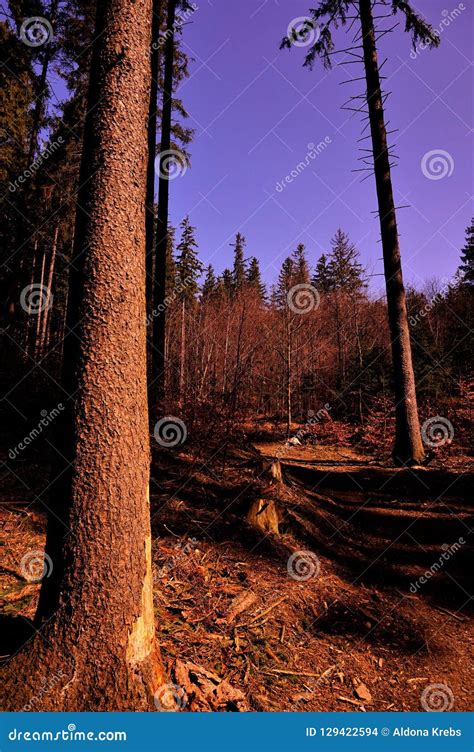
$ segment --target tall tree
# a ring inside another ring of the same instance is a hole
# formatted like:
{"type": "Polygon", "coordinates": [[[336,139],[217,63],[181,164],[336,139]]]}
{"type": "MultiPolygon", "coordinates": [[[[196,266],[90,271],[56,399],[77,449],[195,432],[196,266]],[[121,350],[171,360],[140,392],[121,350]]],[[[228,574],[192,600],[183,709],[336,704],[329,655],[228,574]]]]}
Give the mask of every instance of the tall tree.
{"type": "Polygon", "coordinates": [[[331,241],[332,248],[329,258],[328,271],[332,290],[342,288],[349,292],[359,291],[364,286],[363,277],[363,267],[358,260],[359,254],[355,246],[344,231],[338,229],[331,241]]]}
{"type": "Polygon", "coordinates": [[[195,236],[195,228],[190,224],[189,217],[185,217],[181,224],[182,233],[180,242],[177,246],[176,273],[180,292],[181,310],[181,345],[179,391],[179,401],[181,405],[184,401],[186,389],[186,318],[188,311],[196,302],[196,296],[199,289],[198,280],[202,272],[202,265],[197,254],[197,242],[195,236]]]}
{"type": "Polygon", "coordinates": [[[284,335],[282,348],[277,349],[284,363],[284,386],[286,421],[286,435],[290,436],[292,420],[292,397],[293,381],[292,377],[294,336],[295,332],[295,315],[289,303],[289,296],[293,287],[301,282],[296,273],[297,269],[293,253],[293,257],[287,257],[283,262],[280,271],[277,284],[273,291],[272,298],[274,303],[281,313],[283,320],[284,335]]]}
{"type": "Polygon", "coordinates": [[[234,250],[234,261],[232,273],[232,280],[234,293],[238,293],[244,286],[246,281],[246,265],[244,257],[244,251],[246,244],[246,238],[239,232],[238,232],[235,239],[235,243],[231,244],[234,250]]]}
{"type": "Polygon", "coordinates": [[[462,276],[462,281],[470,285],[474,285],[474,217],[473,217],[470,225],[466,229],[466,240],[461,255],[461,262],[460,269],[462,276]]]}
{"type": "Polygon", "coordinates": [[[246,280],[250,289],[256,292],[258,299],[262,302],[266,299],[266,290],[265,285],[262,281],[260,267],[258,259],[254,256],[249,259],[249,263],[246,275],[246,280]]]}
{"type": "MultiPolygon", "coordinates": [[[[355,10],[360,24],[362,44],[361,48],[367,88],[365,94],[368,110],[372,142],[373,160],[378,202],[378,209],[381,231],[394,378],[396,427],[393,457],[396,464],[417,463],[423,459],[424,452],[420,431],[406,302],[391,174],[390,159],[384,113],[376,41],[376,37],[371,0],[320,0],[318,7],[310,10],[307,24],[283,39],[281,46],[290,48],[295,36],[307,33],[310,27],[321,24],[317,40],[311,47],[305,59],[305,65],[312,67],[317,56],[321,57],[326,67],[331,67],[331,56],[334,51],[331,28],[346,24],[349,13],[355,10]]],[[[439,45],[439,37],[407,0],[380,0],[381,4],[390,8],[394,14],[401,13],[405,20],[405,30],[410,33],[414,44],[420,40],[431,48],[439,45]]]]}
{"type": "Polygon", "coordinates": [[[163,4],[162,0],[153,0],[152,40],[150,56],[150,70],[151,78],[148,120],[148,150],[146,196],[146,286],[147,314],[151,313],[153,309],[153,281],[155,238],[155,169],[157,126],[157,106],[158,90],[160,38],[160,16],[163,4]]]}
{"type": "Polygon", "coordinates": [[[166,311],[165,305],[166,289],[166,257],[168,226],[169,196],[169,153],[171,141],[173,78],[174,53],[175,19],[177,0],[168,0],[165,40],[163,100],[162,109],[160,154],[159,159],[158,204],[156,235],[156,259],[154,272],[153,295],[153,307],[160,308],[161,314],[153,318],[152,344],[153,348],[152,361],[153,365],[151,387],[149,391],[150,413],[150,420],[152,424],[157,405],[163,400],[165,392],[165,355],[166,311]]]}
{"type": "Polygon", "coordinates": [[[149,453],[146,378],[145,285],[145,241],[146,127],[150,79],[149,51],[151,23],[151,0],[138,0],[132,5],[126,0],[103,0],[98,6],[76,221],[73,275],[71,279],[63,386],[69,396],[57,449],[64,465],[57,467],[47,534],[46,554],[52,568],[51,576],[43,579],[37,617],[41,629],[27,649],[10,662],[3,688],[8,699],[5,706],[18,709],[35,693],[38,683],[61,670],[64,679],[40,699],[41,710],[145,710],[153,707],[152,698],[164,680],[155,639],[151,562],[151,540],[148,493],[149,453]]]}
{"type": "Polygon", "coordinates": [[[312,283],[320,293],[328,293],[333,287],[330,268],[328,262],[327,255],[323,253],[319,258],[316,264],[313,276],[312,283]]]}
{"type": "Polygon", "coordinates": [[[217,280],[215,274],[214,267],[210,263],[206,269],[206,273],[202,287],[202,299],[207,300],[212,297],[216,293],[217,285],[217,280]]]}
{"type": "Polygon", "coordinates": [[[295,280],[295,284],[308,284],[310,280],[309,267],[306,256],[306,249],[304,243],[299,243],[293,254],[295,280]]]}
{"type": "MultiPolygon", "coordinates": [[[[169,200],[169,188],[171,157],[170,151],[172,130],[173,86],[175,75],[176,32],[181,28],[176,18],[178,9],[192,11],[193,7],[185,0],[167,0],[167,12],[164,51],[163,94],[161,116],[161,136],[159,162],[158,203],[156,230],[156,259],[153,284],[153,307],[161,311],[160,315],[153,318],[152,344],[153,348],[152,361],[152,378],[149,386],[150,422],[152,422],[157,406],[163,399],[165,392],[165,349],[166,327],[166,270],[169,200]]],[[[147,271],[151,272],[151,262],[149,262],[147,271]]]]}

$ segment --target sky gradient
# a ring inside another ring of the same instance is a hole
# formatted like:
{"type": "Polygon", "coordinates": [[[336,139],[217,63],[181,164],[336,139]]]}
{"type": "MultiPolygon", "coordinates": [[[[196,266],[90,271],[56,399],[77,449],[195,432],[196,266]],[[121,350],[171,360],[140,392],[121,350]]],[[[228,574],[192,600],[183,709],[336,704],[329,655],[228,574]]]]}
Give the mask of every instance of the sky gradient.
{"type": "MultiPolygon", "coordinates": [[[[360,183],[366,173],[351,172],[361,167],[359,146],[368,147],[368,141],[358,144],[362,129],[359,115],[340,109],[350,95],[363,93],[365,83],[340,84],[346,79],[364,75],[361,64],[343,65],[326,72],[318,60],[313,70],[301,67],[307,47],[279,51],[279,43],[291,20],[306,14],[312,0],[239,0],[238,4],[219,0],[197,0],[198,8],[183,32],[184,49],[192,58],[189,79],[182,84],[178,92],[190,114],[190,124],[197,130],[191,148],[192,164],[183,176],[171,181],[171,220],[175,225],[188,213],[197,230],[200,256],[205,263],[212,262],[218,272],[233,259],[230,245],[237,230],[247,237],[247,254],[259,257],[265,281],[274,282],[283,259],[301,242],[305,243],[311,265],[330,245],[330,239],[338,227],[342,227],[356,244],[370,273],[373,292],[383,291],[382,264],[373,176],[360,183]],[[325,141],[327,145],[283,191],[275,188],[308,154],[308,144],[325,141]]],[[[393,92],[386,102],[386,117],[397,131],[389,136],[394,151],[400,158],[393,176],[396,204],[411,206],[398,212],[405,281],[420,287],[431,277],[450,277],[456,270],[467,224],[472,216],[473,172],[472,89],[473,3],[450,4],[443,0],[417,0],[416,6],[437,29],[444,19],[440,48],[413,56],[410,39],[401,26],[379,40],[379,61],[388,58],[383,70],[385,90],[393,92]],[[428,158],[424,171],[421,163],[425,153],[442,150],[441,162],[428,158]]],[[[340,47],[347,47],[351,37],[343,29],[334,36],[340,47]]],[[[392,18],[380,22],[384,29],[395,22],[392,18]]],[[[340,54],[338,61],[351,59],[340,54]]]]}

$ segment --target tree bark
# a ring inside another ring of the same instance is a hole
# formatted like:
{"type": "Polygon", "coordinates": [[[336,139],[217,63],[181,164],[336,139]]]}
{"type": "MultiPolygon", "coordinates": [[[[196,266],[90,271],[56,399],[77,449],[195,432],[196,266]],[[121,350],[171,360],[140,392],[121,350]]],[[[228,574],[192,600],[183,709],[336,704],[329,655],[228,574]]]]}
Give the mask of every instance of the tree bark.
{"type": "Polygon", "coordinates": [[[420,432],[405,292],[403,280],[396,215],[391,177],[390,162],[384,116],[371,0],[359,0],[368,105],[374,161],[374,165],[383,251],[388,313],[391,341],[395,394],[396,431],[393,458],[397,464],[418,463],[424,458],[424,452],[420,432]]]}
{"type": "Polygon", "coordinates": [[[159,173],[156,257],[154,285],[154,306],[159,311],[159,315],[153,317],[153,356],[152,387],[150,395],[150,425],[156,418],[156,411],[165,396],[165,350],[166,308],[165,304],[166,292],[166,272],[168,229],[169,184],[168,152],[170,148],[171,138],[172,100],[174,56],[174,31],[176,4],[176,0],[168,0],[164,69],[164,84],[163,95],[159,173]]]}
{"type": "Polygon", "coordinates": [[[48,525],[46,553],[51,563],[51,576],[43,578],[37,617],[38,633],[31,644],[8,664],[3,689],[7,709],[20,709],[37,693],[43,677],[60,676],[57,682],[35,702],[35,709],[69,711],[125,711],[153,709],[153,695],[164,680],[155,639],[148,490],[149,458],[146,369],[145,208],[147,125],[150,78],[149,54],[152,0],[104,0],[98,6],[78,201],[65,350],[63,385],[69,395],[57,447],[63,464],[55,482],[48,525]]]}

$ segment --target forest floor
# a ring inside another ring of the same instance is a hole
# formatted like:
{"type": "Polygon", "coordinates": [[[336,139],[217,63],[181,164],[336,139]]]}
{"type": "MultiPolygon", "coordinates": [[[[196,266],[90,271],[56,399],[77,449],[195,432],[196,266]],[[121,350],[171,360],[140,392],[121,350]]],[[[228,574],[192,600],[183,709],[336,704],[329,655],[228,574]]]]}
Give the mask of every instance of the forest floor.
{"type": "MultiPolygon", "coordinates": [[[[324,446],[289,448],[282,443],[260,440],[229,451],[224,470],[215,462],[197,459],[190,450],[157,452],[153,460],[157,478],[151,487],[155,590],[158,638],[171,682],[181,685],[184,670],[187,682],[186,710],[243,709],[262,711],[413,711],[429,709],[473,710],[472,668],[474,656],[472,561],[473,504],[468,502],[467,487],[473,481],[469,458],[458,458],[447,466],[397,471],[363,452],[324,446]],[[257,497],[272,500],[278,508],[279,534],[255,528],[244,519],[250,501],[257,497]],[[262,462],[278,455],[284,472],[281,484],[259,479],[262,462]],[[235,688],[240,699],[224,704],[235,688]],[[225,692],[209,692],[222,681],[225,692]]],[[[19,484],[17,474],[5,473],[0,510],[1,538],[4,565],[0,572],[0,613],[11,626],[33,616],[40,584],[25,581],[19,565],[26,551],[43,550],[46,518],[34,498],[41,469],[30,466],[19,484]]]]}

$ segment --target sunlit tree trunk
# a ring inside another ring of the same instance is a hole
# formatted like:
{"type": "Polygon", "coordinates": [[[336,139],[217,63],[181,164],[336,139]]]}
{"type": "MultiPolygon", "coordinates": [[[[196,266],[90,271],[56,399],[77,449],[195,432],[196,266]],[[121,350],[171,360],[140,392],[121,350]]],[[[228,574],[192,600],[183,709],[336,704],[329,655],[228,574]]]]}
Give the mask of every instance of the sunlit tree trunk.
{"type": "Polygon", "coordinates": [[[383,251],[385,278],[394,375],[396,426],[396,433],[393,454],[394,460],[399,464],[420,462],[424,456],[423,444],[421,440],[406,301],[406,297],[403,280],[396,214],[391,177],[390,162],[384,116],[371,0],[359,0],[368,106],[374,159],[374,165],[383,251]]]}
{"type": "Polygon", "coordinates": [[[155,639],[148,490],[149,462],[146,368],[145,239],[145,205],[147,122],[150,79],[149,55],[152,0],[103,0],[98,7],[80,180],[65,349],[63,387],[69,395],[57,443],[58,463],[50,506],[46,551],[47,577],[43,578],[37,617],[40,634],[5,668],[3,708],[19,709],[36,694],[36,709],[71,711],[130,711],[154,709],[153,696],[164,680],[155,639]],[[61,676],[49,691],[38,697],[38,686],[53,676],[61,676]]]}

